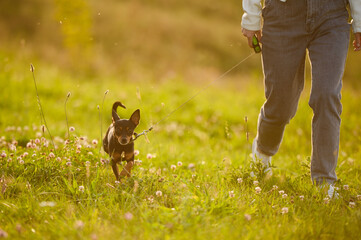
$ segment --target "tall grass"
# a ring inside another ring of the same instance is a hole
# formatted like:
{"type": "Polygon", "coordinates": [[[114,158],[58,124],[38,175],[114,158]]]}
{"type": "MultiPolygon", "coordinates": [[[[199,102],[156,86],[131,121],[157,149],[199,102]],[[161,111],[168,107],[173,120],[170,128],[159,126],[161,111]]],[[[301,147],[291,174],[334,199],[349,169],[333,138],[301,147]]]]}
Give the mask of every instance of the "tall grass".
{"type": "Polygon", "coordinates": [[[125,102],[128,109],[118,113],[126,119],[140,105],[139,98],[141,93],[141,122],[136,131],[145,129],[174,109],[204,86],[196,82],[185,82],[178,78],[160,83],[150,81],[134,82],[124,80],[119,88],[119,79],[105,79],[101,82],[85,79],[77,79],[51,68],[38,67],[38,89],[49,126],[53,130],[56,153],[49,151],[49,141],[40,130],[36,98],[29,89],[33,88],[31,80],[26,74],[18,73],[13,61],[13,70],[0,73],[1,101],[0,182],[0,233],[12,239],[84,239],[105,239],[119,237],[126,239],[240,239],[282,239],[339,239],[346,238],[357,239],[360,233],[360,164],[357,160],[360,155],[358,117],[359,96],[346,89],[343,93],[344,106],[340,155],[337,171],[339,178],[337,185],[341,198],[330,201],[311,184],[309,170],[311,112],[307,103],[307,87],[302,97],[297,115],[288,127],[280,151],[274,158],[274,177],[268,178],[249,165],[250,139],[254,138],[258,111],[264,99],[261,81],[245,79],[241,82],[226,78],[215,84],[159,125],[149,134],[150,144],[140,137],[136,142],[136,148],[139,152],[132,177],[119,183],[115,181],[107,156],[98,150],[101,140],[97,106],[101,106],[106,88],[111,90],[104,101],[104,130],[111,121],[111,105],[116,99],[125,102]],[[71,89],[73,98],[66,107],[71,124],[76,130],[67,136],[67,127],[64,121],[63,97],[71,89]],[[249,173],[256,170],[255,179],[249,173]],[[247,115],[247,126],[244,120],[247,115]]]}

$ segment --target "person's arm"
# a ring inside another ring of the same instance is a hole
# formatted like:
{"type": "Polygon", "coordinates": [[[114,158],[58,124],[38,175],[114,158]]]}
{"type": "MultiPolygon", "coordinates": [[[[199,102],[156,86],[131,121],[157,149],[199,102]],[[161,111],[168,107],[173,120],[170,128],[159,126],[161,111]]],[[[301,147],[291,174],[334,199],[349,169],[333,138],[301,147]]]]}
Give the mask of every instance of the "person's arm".
{"type": "Polygon", "coordinates": [[[351,12],[351,15],[353,19],[352,25],[355,38],[353,42],[354,50],[356,51],[360,51],[361,49],[361,5],[360,0],[349,0],[351,12]]]}
{"type": "Polygon", "coordinates": [[[262,7],[261,0],[243,0],[242,3],[244,13],[242,17],[241,28],[242,26],[242,32],[245,37],[247,37],[248,41],[248,45],[252,48],[252,38],[255,34],[260,42],[261,40],[261,13],[262,7]]]}

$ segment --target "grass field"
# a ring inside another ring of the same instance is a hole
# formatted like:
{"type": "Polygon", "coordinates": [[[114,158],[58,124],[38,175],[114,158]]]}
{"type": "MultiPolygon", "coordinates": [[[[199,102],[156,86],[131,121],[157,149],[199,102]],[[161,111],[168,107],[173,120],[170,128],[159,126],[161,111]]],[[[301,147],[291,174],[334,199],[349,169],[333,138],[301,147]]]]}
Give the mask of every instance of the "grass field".
{"type": "Polygon", "coordinates": [[[260,55],[255,55],[224,78],[215,82],[172,115],[166,116],[251,52],[240,32],[241,1],[192,0],[136,0],[128,1],[62,0],[44,1],[0,0],[0,31],[0,238],[17,239],[242,239],[361,239],[361,166],[360,87],[361,69],[359,65],[360,54],[350,50],[344,79],[342,123],[337,185],[340,198],[331,201],[310,182],[311,127],[312,112],[308,105],[310,82],[308,78],[296,116],[287,127],[281,148],[273,160],[273,177],[265,177],[260,166],[250,167],[251,143],[256,133],[256,126],[259,110],[264,101],[260,55]],[[141,110],[141,124],[136,128],[137,133],[154,126],[147,139],[141,136],[135,144],[137,162],[131,178],[116,183],[109,162],[109,158],[100,147],[102,138],[111,121],[111,107],[114,101],[122,101],[128,107],[117,112],[126,119],[136,108],[141,110]],[[32,74],[29,70],[30,63],[34,64],[36,81],[43,112],[55,145],[55,150],[40,114],[32,74]],[[68,126],[75,130],[68,133],[68,126]]]}
{"type": "Polygon", "coordinates": [[[112,78],[94,79],[87,77],[75,77],[40,61],[35,63],[35,72],[40,99],[48,126],[57,147],[54,152],[48,133],[41,130],[41,120],[33,81],[29,66],[3,54],[1,58],[5,68],[0,72],[1,106],[0,123],[0,179],[0,236],[14,239],[256,239],[359,239],[361,232],[361,171],[360,154],[359,95],[347,87],[342,91],[344,104],[340,156],[337,171],[339,179],[337,185],[341,198],[330,201],[311,184],[309,170],[311,111],[307,104],[309,87],[304,91],[297,115],[288,126],[280,152],[274,157],[274,175],[270,178],[264,177],[261,170],[250,168],[250,144],[255,135],[258,111],[264,100],[261,74],[257,73],[250,76],[239,70],[214,84],[164,121],[156,123],[213,79],[185,79],[176,76],[160,81],[149,79],[137,80],[112,78]],[[128,117],[138,107],[141,111],[141,122],[137,133],[155,124],[155,129],[148,134],[149,144],[143,136],[136,141],[136,148],[139,152],[132,178],[116,183],[107,157],[100,148],[101,138],[111,120],[110,109],[114,100],[120,100],[127,106],[127,110],[119,110],[120,117],[128,117]],[[69,125],[75,128],[68,138],[64,109],[67,92],[71,92],[67,107],[69,125]],[[101,128],[97,106],[102,110],[101,118],[103,123],[101,128]],[[250,171],[256,171],[256,177],[250,177],[250,171]],[[102,108],[104,93],[108,90],[107,94],[102,108]]]}

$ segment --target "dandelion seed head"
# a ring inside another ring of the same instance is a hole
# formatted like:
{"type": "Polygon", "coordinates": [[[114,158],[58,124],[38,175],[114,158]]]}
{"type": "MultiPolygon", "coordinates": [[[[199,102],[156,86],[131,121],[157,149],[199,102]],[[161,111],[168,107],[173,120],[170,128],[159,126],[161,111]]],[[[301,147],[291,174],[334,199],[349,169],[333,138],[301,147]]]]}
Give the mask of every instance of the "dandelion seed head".
{"type": "Polygon", "coordinates": [[[231,198],[235,197],[234,191],[229,191],[229,197],[231,198]]]}
{"type": "Polygon", "coordinates": [[[182,162],[179,161],[177,164],[179,167],[182,166],[182,162]]]}
{"type": "Polygon", "coordinates": [[[129,221],[133,219],[133,217],[134,217],[132,213],[128,212],[124,214],[124,218],[129,221]]]}
{"type": "Polygon", "coordinates": [[[262,189],[260,187],[256,187],[255,190],[258,195],[260,193],[262,189]]]}
{"type": "Polygon", "coordinates": [[[146,157],[148,158],[146,159],[152,159],[153,157],[154,156],[150,153],[148,153],[146,157]]]}
{"type": "Polygon", "coordinates": [[[259,185],[259,181],[255,180],[254,182],[253,180],[253,185],[258,186],[259,185]]]}
{"type": "Polygon", "coordinates": [[[301,199],[299,200],[303,201],[304,200],[304,196],[302,195],[298,197],[301,199]]]}
{"type": "Polygon", "coordinates": [[[93,139],[92,142],[93,145],[97,145],[98,143],[99,142],[95,139],[93,139]]]}
{"type": "Polygon", "coordinates": [[[354,208],[356,205],[356,203],[354,202],[349,202],[349,206],[350,208],[354,208]]]}
{"type": "Polygon", "coordinates": [[[82,186],[79,186],[79,190],[80,192],[84,192],[84,188],[85,190],[84,186],[80,185],[82,186]]]}
{"type": "Polygon", "coordinates": [[[10,151],[16,151],[16,146],[13,144],[12,143],[9,147],[10,151]]]}
{"type": "Polygon", "coordinates": [[[288,197],[288,195],[286,193],[282,195],[282,199],[283,197],[284,199],[288,197]]]}
{"type": "Polygon", "coordinates": [[[162,196],[162,192],[160,191],[156,191],[156,195],[157,197],[161,197],[162,196]]]}
{"type": "Polygon", "coordinates": [[[77,220],[76,222],[75,220],[74,227],[74,228],[80,230],[84,228],[85,224],[83,221],[79,220],[77,220]]]}
{"type": "Polygon", "coordinates": [[[0,238],[7,238],[8,237],[8,233],[5,231],[1,229],[0,230],[0,238]]]}
{"type": "Polygon", "coordinates": [[[281,210],[282,215],[283,214],[287,214],[289,210],[288,207],[283,207],[281,210]]]}
{"type": "Polygon", "coordinates": [[[250,221],[251,219],[251,215],[249,214],[244,214],[244,217],[246,221],[250,221]]]}
{"type": "Polygon", "coordinates": [[[70,132],[74,132],[75,130],[75,129],[72,125],[70,128],[69,126],[69,130],[70,132]]]}
{"type": "Polygon", "coordinates": [[[284,193],[284,190],[280,190],[279,193],[281,195],[285,194],[284,193]]]}
{"type": "Polygon", "coordinates": [[[52,207],[56,206],[56,203],[51,201],[43,201],[39,203],[39,206],[42,207],[52,207]]]}

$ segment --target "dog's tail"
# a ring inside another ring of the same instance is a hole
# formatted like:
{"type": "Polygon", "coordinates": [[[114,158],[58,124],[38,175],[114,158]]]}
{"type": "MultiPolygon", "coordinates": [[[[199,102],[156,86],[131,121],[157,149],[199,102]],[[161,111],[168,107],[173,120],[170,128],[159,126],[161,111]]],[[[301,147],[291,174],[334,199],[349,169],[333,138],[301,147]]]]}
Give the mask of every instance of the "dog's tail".
{"type": "Polygon", "coordinates": [[[117,101],[113,104],[112,109],[112,113],[113,121],[121,120],[120,119],[120,118],[117,113],[117,107],[119,106],[125,109],[127,108],[121,103],[122,102],[117,101]]]}

